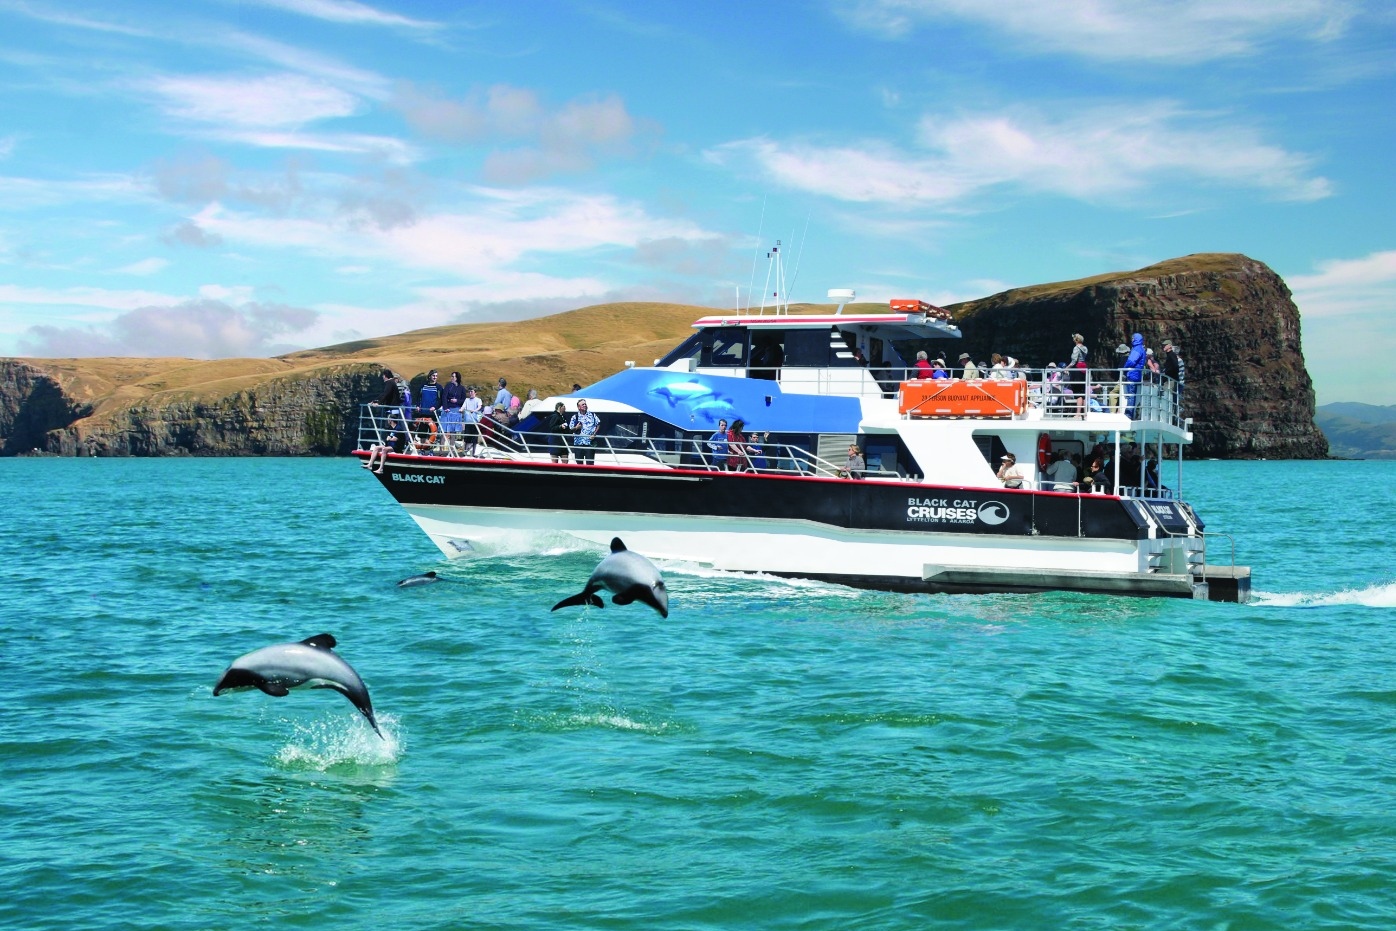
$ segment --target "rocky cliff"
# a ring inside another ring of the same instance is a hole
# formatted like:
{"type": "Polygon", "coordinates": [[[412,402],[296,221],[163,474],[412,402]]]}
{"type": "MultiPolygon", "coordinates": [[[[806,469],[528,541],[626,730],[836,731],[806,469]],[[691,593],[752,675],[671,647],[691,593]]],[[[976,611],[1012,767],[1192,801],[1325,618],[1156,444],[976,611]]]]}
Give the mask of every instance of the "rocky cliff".
{"type": "Polygon", "coordinates": [[[1324,458],[1329,444],[1315,425],[1314,391],[1302,356],[1299,313],[1283,280],[1264,264],[1239,254],[1198,254],[1175,259],[1136,271],[1013,290],[950,308],[962,332],[961,345],[939,347],[952,359],[967,349],[976,360],[998,351],[1035,367],[1068,360],[1073,332],[1086,336],[1093,368],[1118,366],[1114,349],[1138,331],[1157,352],[1168,337],[1181,347],[1186,369],[1185,413],[1193,417],[1195,441],[1189,456],[1227,458],[1324,458]]]}
{"type": "MultiPolygon", "coordinates": [[[[379,395],[384,364],[410,377],[431,368],[462,371],[465,382],[491,386],[501,374],[516,388],[537,387],[544,396],[597,380],[632,360],[644,365],[689,335],[691,322],[712,309],[660,304],[611,304],[523,322],[442,327],[265,359],[222,360],[148,359],[0,360],[0,455],[37,451],[65,455],[329,455],[346,453],[356,445],[358,405],[379,395]]],[[[1142,270],[1012,290],[951,308],[964,339],[935,347],[952,360],[965,348],[977,358],[1004,352],[1033,367],[1067,360],[1073,331],[1086,335],[1093,367],[1117,366],[1114,347],[1138,331],[1156,350],[1167,337],[1182,345],[1187,368],[1186,412],[1195,419],[1192,456],[1228,458],[1322,458],[1328,444],[1314,422],[1314,395],[1302,355],[1298,312],[1283,281],[1265,265],[1241,255],[1207,254],[1174,259],[1142,270]]]]}

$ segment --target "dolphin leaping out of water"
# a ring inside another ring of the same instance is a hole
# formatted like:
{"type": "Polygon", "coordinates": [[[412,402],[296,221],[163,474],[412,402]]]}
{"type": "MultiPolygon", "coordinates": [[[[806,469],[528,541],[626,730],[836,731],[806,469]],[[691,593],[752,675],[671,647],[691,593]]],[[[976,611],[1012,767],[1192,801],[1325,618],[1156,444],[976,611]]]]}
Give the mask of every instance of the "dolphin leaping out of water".
{"type": "Polygon", "coordinates": [[[222,675],[212,691],[215,696],[226,691],[238,691],[256,688],[269,695],[279,697],[287,695],[291,689],[302,687],[333,689],[348,698],[366,718],[380,738],[384,736],[376,721],[366,686],[356,671],[333,650],[337,642],[331,634],[324,633],[296,643],[283,643],[265,647],[236,658],[222,675]]]}
{"type": "Polygon", "coordinates": [[[600,562],[589,578],[582,592],[558,602],[552,609],[585,604],[604,607],[602,599],[594,593],[603,588],[614,593],[612,603],[625,606],[637,600],[652,607],[663,617],[668,617],[668,596],[665,584],[657,568],[645,557],[628,550],[617,536],[611,542],[611,553],[600,562]]]}

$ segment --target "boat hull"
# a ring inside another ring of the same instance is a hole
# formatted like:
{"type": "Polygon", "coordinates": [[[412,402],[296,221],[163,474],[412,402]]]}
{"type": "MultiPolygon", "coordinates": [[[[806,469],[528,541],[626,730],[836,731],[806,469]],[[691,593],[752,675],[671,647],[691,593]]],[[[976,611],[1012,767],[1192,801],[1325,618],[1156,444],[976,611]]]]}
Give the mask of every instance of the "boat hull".
{"type": "Polygon", "coordinates": [[[591,466],[532,461],[395,457],[377,477],[446,556],[514,544],[520,536],[558,533],[603,546],[618,534],[633,549],[653,558],[688,562],[710,568],[825,580],[858,587],[917,592],[964,592],[1069,590],[1196,597],[1196,580],[1179,570],[1201,546],[1190,511],[1178,503],[1035,491],[940,487],[908,482],[859,481],[676,469],[591,466]]]}

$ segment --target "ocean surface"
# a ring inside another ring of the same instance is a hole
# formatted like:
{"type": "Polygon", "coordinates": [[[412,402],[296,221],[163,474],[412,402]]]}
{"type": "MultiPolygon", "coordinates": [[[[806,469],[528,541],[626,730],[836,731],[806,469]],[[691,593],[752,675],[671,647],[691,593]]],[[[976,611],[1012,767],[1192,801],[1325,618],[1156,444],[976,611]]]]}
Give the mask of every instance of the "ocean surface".
{"type": "Polygon", "coordinates": [[[1186,494],[1213,529],[1234,534],[1237,561],[1253,566],[1257,597],[1250,606],[1073,595],[907,596],[664,565],[673,611],[666,621],[644,606],[548,610],[580,587],[602,554],[550,537],[448,563],[379,485],[348,459],[286,460],[0,459],[0,762],[0,928],[29,929],[1091,929],[1392,929],[1396,919],[1396,462],[1198,462],[1188,468],[1186,494]],[[364,678],[388,740],[380,740],[346,699],[328,690],[211,695],[222,670],[243,652],[327,631],[364,678]],[[443,583],[399,590],[396,581],[432,569],[443,583]]]}

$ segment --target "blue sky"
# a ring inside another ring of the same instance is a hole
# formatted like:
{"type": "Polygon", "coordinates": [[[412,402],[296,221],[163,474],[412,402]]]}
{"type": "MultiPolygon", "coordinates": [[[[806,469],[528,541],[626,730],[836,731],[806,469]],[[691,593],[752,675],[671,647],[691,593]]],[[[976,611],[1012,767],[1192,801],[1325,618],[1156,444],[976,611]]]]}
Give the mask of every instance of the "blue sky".
{"type": "Polygon", "coordinates": [[[1395,302],[1396,4],[1352,0],[808,0],[804,2],[353,2],[349,0],[195,0],[118,3],[0,0],[0,355],[254,356],[449,323],[519,318],[626,298],[731,306],[765,284],[765,248],[783,239],[793,300],[822,300],[830,287],[856,288],[860,299],[919,297],[945,304],[1023,285],[1125,270],[1193,252],[1241,252],[1271,265],[1294,290],[1319,400],[1395,404],[1395,302]]]}

